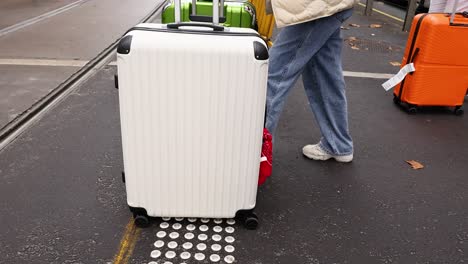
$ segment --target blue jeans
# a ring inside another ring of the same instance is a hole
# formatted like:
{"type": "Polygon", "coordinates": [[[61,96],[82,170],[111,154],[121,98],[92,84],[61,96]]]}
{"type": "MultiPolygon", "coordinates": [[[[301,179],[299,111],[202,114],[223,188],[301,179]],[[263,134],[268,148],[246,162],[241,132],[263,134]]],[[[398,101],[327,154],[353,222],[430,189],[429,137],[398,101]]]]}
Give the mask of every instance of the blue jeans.
{"type": "Polygon", "coordinates": [[[343,41],[341,37],[340,30],[342,23],[352,15],[352,9],[337,13],[331,16],[300,24],[288,26],[281,30],[269,52],[270,56],[267,98],[267,109],[266,128],[274,135],[278,121],[288,94],[301,74],[309,103],[320,128],[322,136],[320,144],[323,150],[333,155],[347,155],[353,153],[353,144],[348,127],[347,102],[345,92],[345,84],[342,69],[341,54],[343,41]]]}

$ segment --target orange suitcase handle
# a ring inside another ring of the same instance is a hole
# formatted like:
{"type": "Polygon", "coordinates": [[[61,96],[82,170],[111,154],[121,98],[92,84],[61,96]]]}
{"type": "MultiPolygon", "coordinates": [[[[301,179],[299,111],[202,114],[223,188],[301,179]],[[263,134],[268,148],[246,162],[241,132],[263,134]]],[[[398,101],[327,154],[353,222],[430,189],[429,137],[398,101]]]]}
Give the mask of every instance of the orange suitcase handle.
{"type": "MultiPolygon", "coordinates": [[[[450,26],[463,26],[468,27],[468,24],[458,23],[454,23],[454,21],[456,13],[458,6],[459,0],[455,0],[455,1],[452,12],[450,18],[450,26]]],[[[464,17],[468,17],[468,12],[464,11],[466,12],[461,13],[464,17]]]]}

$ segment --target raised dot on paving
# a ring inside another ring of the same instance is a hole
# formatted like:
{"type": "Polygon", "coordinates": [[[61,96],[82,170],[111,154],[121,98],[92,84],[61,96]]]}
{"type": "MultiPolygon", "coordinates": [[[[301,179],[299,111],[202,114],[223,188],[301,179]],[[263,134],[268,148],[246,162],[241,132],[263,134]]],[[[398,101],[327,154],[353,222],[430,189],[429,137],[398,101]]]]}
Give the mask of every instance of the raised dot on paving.
{"type": "Polygon", "coordinates": [[[169,227],[169,224],[167,222],[163,222],[160,224],[160,228],[165,229],[169,227]]]}
{"type": "Polygon", "coordinates": [[[225,262],[229,264],[234,262],[235,260],[235,258],[233,256],[229,255],[225,257],[224,260],[225,262]]]}
{"type": "Polygon", "coordinates": [[[189,231],[194,231],[196,228],[196,226],[192,224],[190,224],[186,226],[186,229],[189,231]]]}
{"type": "Polygon", "coordinates": [[[154,245],[156,248],[160,248],[164,246],[165,243],[163,241],[159,240],[155,242],[154,245]]]}
{"type": "Polygon", "coordinates": [[[212,239],[217,242],[221,241],[222,238],[221,235],[216,234],[212,236],[212,239]]]}
{"type": "Polygon", "coordinates": [[[206,238],[208,238],[206,234],[200,234],[198,237],[199,240],[204,241],[208,239],[206,238]]]}
{"type": "Polygon", "coordinates": [[[229,243],[233,243],[235,240],[235,238],[231,236],[227,236],[225,239],[226,242],[229,243]]]}
{"type": "Polygon", "coordinates": [[[197,245],[197,249],[200,251],[204,251],[207,247],[206,244],[202,243],[200,243],[197,245]]]}
{"type": "Polygon", "coordinates": [[[175,223],[172,227],[174,230],[178,230],[182,228],[182,225],[179,223],[175,223]]]}
{"type": "Polygon", "coordinates": [[[186,260],[190,258],[191,256],[192,255],[188,252],[184,252],[180,254],[180,257],[184,260],[186,260]]]}
{"type": "Polygon", "coordinates": [[[221,219],[216,219],[215,218],[214,223],[219,224],[220,224],[224,221],[221,219]]]}
{"type": "Polygon", "coordinates": [[[222,246],[218,244],[213,244],[211,247],[212,250],[215,251],[220,251],[222,248],[222,246]]]}
{"type": "Polygon", "coordinates": [[[162,264],[173,264],[173,263],[169,261],[166,261],[162,264]]]}
{"type": "Polygon", "coordinates": [[[152,261],[147,264],[158,264],[158,262],[152,261]]]}
{"type": "Polygon", "coordinates": [[[158,250],[153,250],[151,253],[151,257],[154,258],[159,258],[161,256],[161,252],[158,250]]]}
{"type": "Polygon", "coordinates": [[[193,244],[189,242],[187,242],[183,244],[183,248],[187,250],[191,249],[193,246],[193,244]]]}
{"type": "Polygon", "coordinates": [[[177,242],[173,241],[172,241],[168,243],[168,247],[171,249],[175,249],[178,245],[177,242]]]}
{"type": "Polygon", "coordinates": [[[169,237],[172,239],[176,239],[180,236],[179,235],[177,232],[173,232],[169,234],[169,237]]]}
{"type": "Polygon", "coordinates": [[[217,262],[221,260],[219,259],[221,259],[219,255],[215,254],[213,254],[210,256],[210,260],[213,262],[217,262]]]}
{"type": "Polygon", "coordinates": [[[225,251],[229,253],[231,253],[235,251],[235,248],[233,246],[229,245],[225,247],[225,251]]]}
{"type": "Polygon", "coordinates": [[[196,222],[198,220],[195,218],[188,218],[188,221],[192,223],[196,222]]]}
{"type": "Polygon", "coordinates": [[[206,218],[202,218],[201,221],[203,223],[207,223],[211,220],[207,218],[206,218]]]}
{"type": "Polygon", "coordinates": [[[165,221],[169,221],[172,219],[169,217],[162,217],[162,220],[165,221]]]}
{"type": "Polygon", "coordinates": [[[199,228],[200,231],[205,232],[209,230],[208,226],[206,225],[201,225],[199,228]]]}
{"type": "Polygon", "coordinates": [[[202,253],[196,253],[195,255],[195,259],[200,261],[205,259],[205,255],[202,253]]]}
{"type": "Polygon", "coordinates": [[[194,238],[196,236],[192,233],[187,233],[183,236],[188,240],[190,240],[194,238]]]}
{"type": "Polygon", "coordinates": [[[164,231],[160,231],[156,234],[158,238],[163,238],[168,234],[164,231]]]}
{"type": "Polygon", "coordinates": [[[166,251],[165,257],[169,259],[171,259],[175,257],[176,257],[176,253],[173,251],[168,251],[167,253],[166,251]]]}
{"type": "Polygon", "coordinates": [[[232,233],[236,230],[234,228],[229,226],[230,227],[226,227],[225,231],[228,233],[232,233]]]}
{"type": "Polygon", "coordinates": [[[213,226],[213,231],[218,232],[216,233],[222,232],[223,228],[220,226],[215,226],[214,228],[213,226]]]}
{"type": "Polygon", "coordinates": [[[180,222],[181,221],[185,220],[184,219],[183,217],[176,217],[175,220],[180,222]]]}
{"type": "Polygon", "coordinates": [[[237,222],[233,219],[230,219],[226,221],[228,223],[226,224],[233,225],[237,222]]]}

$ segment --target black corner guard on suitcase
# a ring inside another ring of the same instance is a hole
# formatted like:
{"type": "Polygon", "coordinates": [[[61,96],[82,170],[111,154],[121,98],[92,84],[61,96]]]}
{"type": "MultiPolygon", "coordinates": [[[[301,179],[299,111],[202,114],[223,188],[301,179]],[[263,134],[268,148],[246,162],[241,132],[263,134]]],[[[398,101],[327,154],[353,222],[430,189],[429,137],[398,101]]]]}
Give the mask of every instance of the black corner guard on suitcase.
{"type": "Polygon", "coordinates": [[[132,35],[128,35],[124,37],[120,40],[117,50],[117,53],[120,54],[129,54],[130,52],[131,45],[132,39],[132,35]]]}
{"type": "Polygon", "coordinates": [[[253,46],[254,44],[254,54],[256,59],[259,60],[267,60],[269,57],[269,55],[267,47],[261,43],[257,41],[254,41],[253,46]]]}

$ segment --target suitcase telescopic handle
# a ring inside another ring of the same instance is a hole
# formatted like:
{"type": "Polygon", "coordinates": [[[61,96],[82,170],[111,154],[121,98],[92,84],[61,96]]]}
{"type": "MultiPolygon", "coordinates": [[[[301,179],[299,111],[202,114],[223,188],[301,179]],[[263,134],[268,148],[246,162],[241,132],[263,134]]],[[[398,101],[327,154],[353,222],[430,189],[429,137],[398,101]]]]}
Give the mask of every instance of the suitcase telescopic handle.
{"type": "MultiPolygon", "coordinates": [[[[468,24],[458,23],[454,23],[454,21],[456,13],[458,6],[459,0],[455,0],[452,12],[450,18],[450,26],[461,26],[468,27],[468,24]]],[[[463,14],[465,14],[464,12],[463,14]]]]}
{"type": "MultiPolygon", "coordinates": [[[[197,0],[192,0],[192,4],[191,13],[189,17],[191,21],[204,22],[213,22],[213,24],[217,24],[226,22],[226,18],[224,15],[224,0],[220,0],[219,3],[219,9],[218,14],[220,15],[215,15],[214,10],[213,12],[213,16],[211,16],[197,15],[197,0]],[[219,17],[218,22],[215,22],[214,19],[215,17],[219,17]]],[[[214,2],[213,4],[213,8],[217,7],[216,6],[214,2]]]]}
{"type": "MultiPolygon", "coordinates": [[[[211,22],[215,25],[218,25],[220,22],[220,20],[224,20],[221,22],[225,22],[224,13],[224,0],[214,0],[212,1],[213,9],[213,14],[210,18],[210,16],[197,16],[196,13],[196,0],[192,0],[192,11],[191,18],[195,17],[196,20],[200,22],[211,22]]],[[[174,0],[175,23],[177,24],[181,23],[181,0],[174,0]]]]}

